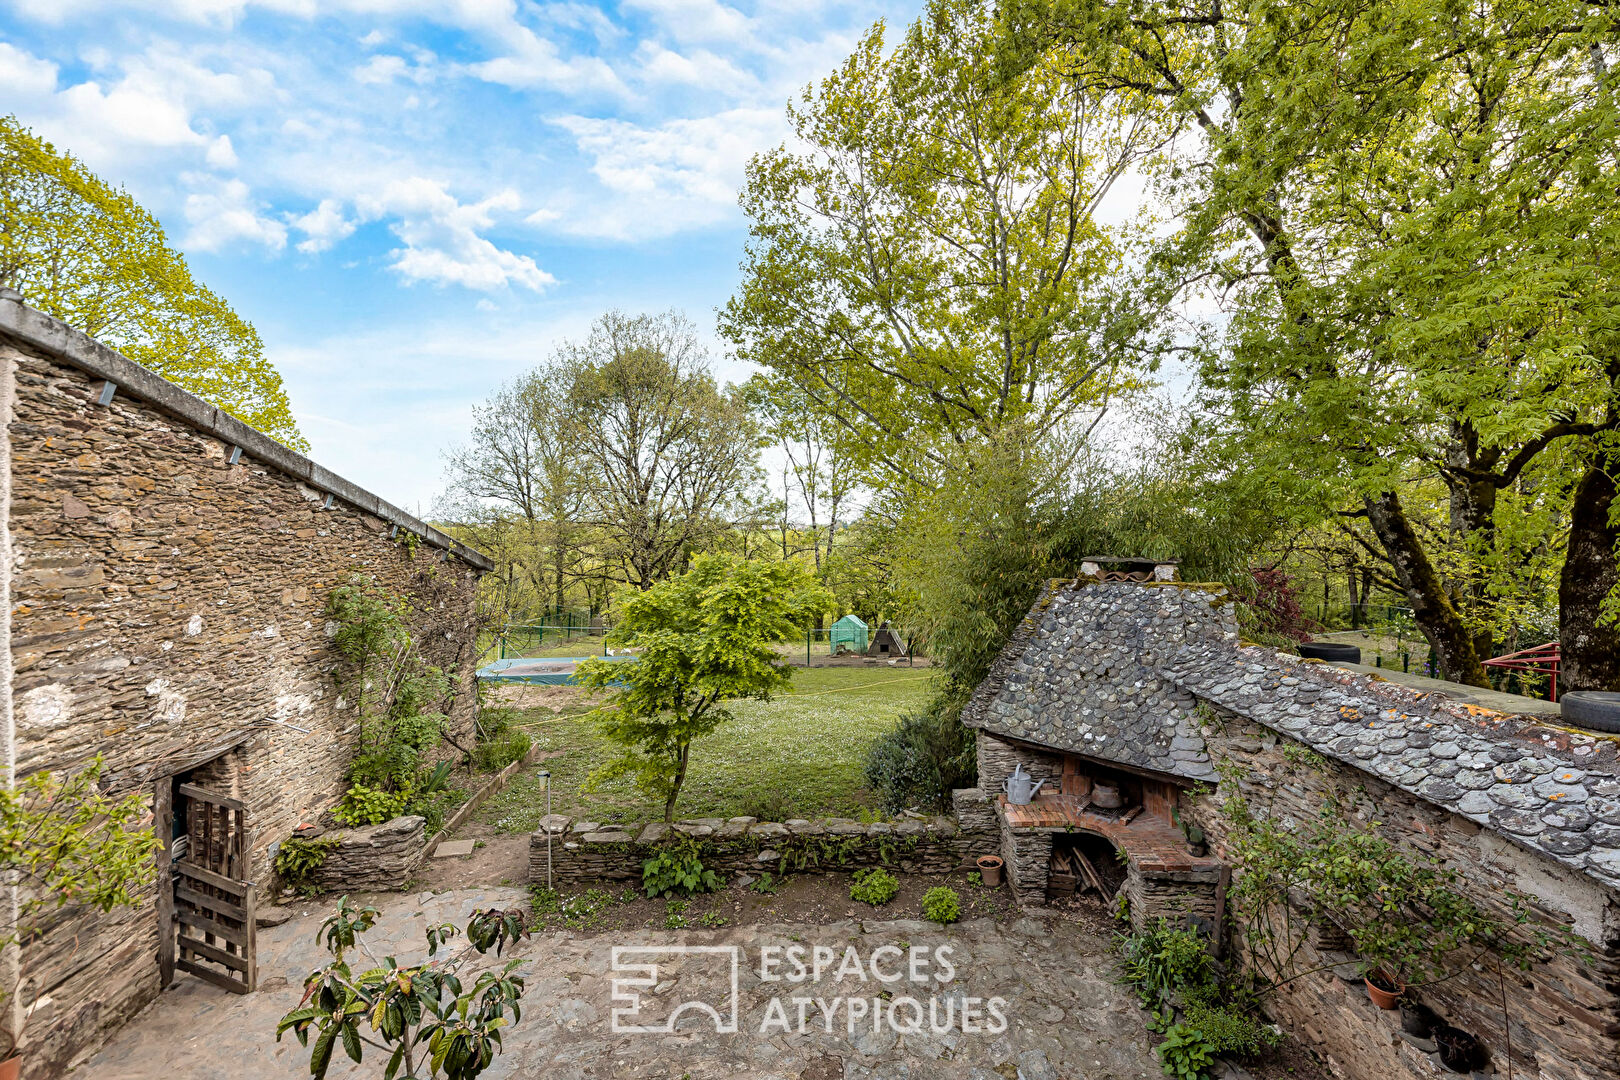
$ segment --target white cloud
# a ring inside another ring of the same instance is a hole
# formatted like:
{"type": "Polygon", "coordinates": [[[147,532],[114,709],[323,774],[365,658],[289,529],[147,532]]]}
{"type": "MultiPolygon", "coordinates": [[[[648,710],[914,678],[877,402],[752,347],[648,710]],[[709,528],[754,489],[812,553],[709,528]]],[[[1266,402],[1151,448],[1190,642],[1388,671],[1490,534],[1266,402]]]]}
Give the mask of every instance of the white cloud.
{"type": "Polygon", "coordinates": [[[746,43],[755,36],[756,26],[738,10],[716,0],[626,0],[626,6],[644,11],[662,28],[678,40],[694,40],[746,43]]]}
{"type": "Polygon", "coordinates": [[[229,135],[219,135],[209,145],[204,158],[210,166],[219,169],[225,169],[234,168],[239,162],[229,135]]]}
{"type": "MultiPolygon", "coordinates": [[[[562,230],[576,234],[626,240],[667,235],[684,229],[717,223],[735,213],[736,197],[749,157],[783,139],[788,129],[780,109],[739,108],[704,117],[672,120],[655,126],[644,126],[623,120],[569,116],[553,121],[573,135],[579,150],[593,161],[591,171],[613,196],[590,213],[565,213],[558,218],[562,230]]],[[[536,225],[544,222],[530,215],[536,225]]]]}
{"type": "Polygon", "coordinates": [[[57,84],[57,64],[38,58],[4,41],[0,41],[0,93],[29,97],[46,95],[54,92],[57,84]]]}
{"type": "Polygon", "coordinates": [[[298,251],[305,254],[314,254],[328,249],[354,232],[356,223],[345,218],[340,205],[336,199],[323,199],[314,210],[302,215],[291,217],[288,223],[294,228],[304,233],[307,238],[295,245],[298,251]]]}
{"type": "Polygon", "coordinates": [[[574,93],[584,90],[624,96],[628,94],[628,88],[609,64],[598,57],[564,57],[557,45],[513,21],[504,39],[510,50],[505,55],[469,65],[467,70],[482,80],[516,89],[544,88],[574,93]]]}
{"type": "Polygon", "coordinates": [[[498,247],[479,233],[494,226],[496,212],[515,212],[522,207],[517,193],[507,189],[476,203],[462,204],[447,191],[444,184],[420,177],[389,183],[380,194],[363,199],[359,208],[370,216],[397,216],[400,220],[391,228],[406,246],[391,252],[392,266],[406,281],[459,285],[479,292],[515,286],[538,292],[555,283],[556,278],[544,271],[531,258],[498,247]]]}
{"type": "Polygon", "coordinates": [[[221,180],[215,177],[189,174],[182,178],[199,189],[186,196],[184,212],[189,228],[183,245],[190,250],[218,251],[240,241],[263,245],[275,252],[285,247],[287,236],[286,225],[261,213],[262,207],[253,197],[247,184],[237,179],[221,180]]]}

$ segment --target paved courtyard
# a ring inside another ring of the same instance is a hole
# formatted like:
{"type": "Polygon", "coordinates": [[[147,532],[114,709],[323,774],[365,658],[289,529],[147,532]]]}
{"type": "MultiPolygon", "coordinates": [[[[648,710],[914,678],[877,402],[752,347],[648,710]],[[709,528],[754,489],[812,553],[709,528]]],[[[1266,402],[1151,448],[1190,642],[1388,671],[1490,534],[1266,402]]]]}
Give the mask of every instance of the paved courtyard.
{"type": "MultiPolygon", "coordinates": [[[[548,934],[523,943],[514,955],[530,961],[522,1021],[506,1032],[506,1051],[484,1075],[496,1078],[745,1077],[820,1080],[966,1078],[970,1080],[1141,1080],[1163,1076],[1131,995],[1113,981],[1108,941],[1076,925],[1030,916],[1004,925],[976,919],[944,929],[916,921],[847,921],[822,925],[755,925],[707,931],[641,931],[595,936],[548,934]],[[718,1033],[716,1018],[684,1002],[706,1003],[730,1026],[731,949],[657,955],[624,951],[629,946],[736,946],[736,1033],[718,1033]],[[613,980],[634,980],[650,962],[659,968],[633,1006],[628,995],[613,1001],[613,980]],[[614,1032],[613,1009],[627,1010],[619,1024],[660,1027],[673,1018],[669,1032],[614,1032]],[[619,971],[612,971],[614,946],[621,946],[619,971]],[[820,981],[810,980],[820,959],[820,981]]],[[[186,976],[122,1031],[116,1040],[76,1073],[101,1080],[232,1080],[307,1076],[307,1054],[290,1035],[275,1043],[275,1021],[298,1003],[303,976],[325,958],[314,937],[327,908],[308,904],[287,924],[260,931],[260,991],[236,998],[186,976]]],[[[424,925],[464,919],[474,908],[520,904],[526,897],[517,889],[493,888],[375,898],[383,918],[368,937],[373,953],[412,962],[421,956],[424,925]]],[[[329,1076],[380,1077],[385,1059],[369,1047],[364,1065],[355,1067],[339,1051],[329,1076]]]]}

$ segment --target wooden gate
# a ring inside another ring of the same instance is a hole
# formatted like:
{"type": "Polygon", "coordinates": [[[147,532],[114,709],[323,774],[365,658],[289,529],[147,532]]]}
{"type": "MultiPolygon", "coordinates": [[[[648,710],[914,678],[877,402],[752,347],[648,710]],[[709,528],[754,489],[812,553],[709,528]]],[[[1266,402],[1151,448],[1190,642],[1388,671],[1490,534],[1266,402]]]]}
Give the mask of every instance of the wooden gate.
{"type": "Polygon", "coordinates": [[[173,907],[175,967],[235,993],[251,993],[256,986],[255,895],[250,866],[251,836],[247,826],[247,807],[243,802],[183,783],[175,785],[175,793],[186,800],[185,852],[173,861],[173,907]]]}

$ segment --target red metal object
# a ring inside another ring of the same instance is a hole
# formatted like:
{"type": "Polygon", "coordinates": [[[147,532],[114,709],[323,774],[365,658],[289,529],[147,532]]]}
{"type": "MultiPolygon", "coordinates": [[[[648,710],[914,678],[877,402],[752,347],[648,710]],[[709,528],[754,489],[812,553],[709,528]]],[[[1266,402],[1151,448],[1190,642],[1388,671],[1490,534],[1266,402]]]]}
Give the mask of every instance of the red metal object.
{"type": "Polygon", "coordinates": [[[1484,666],[1513,670],[1527,671],[1550,676],[1550,701],[1558,701],[1557,677],[1561,661],[1560,643],[1556,641],[1496,657],[1483,661],[1484,666]]]}

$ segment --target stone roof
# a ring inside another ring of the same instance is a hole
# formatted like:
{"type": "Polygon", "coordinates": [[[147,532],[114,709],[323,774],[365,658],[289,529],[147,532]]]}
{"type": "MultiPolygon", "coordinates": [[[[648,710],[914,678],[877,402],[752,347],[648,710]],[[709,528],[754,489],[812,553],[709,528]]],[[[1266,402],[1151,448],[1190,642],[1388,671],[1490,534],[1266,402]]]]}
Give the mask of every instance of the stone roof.
{"type": "Polygon", "coordinates": [[[1620,888],[1620,740],[1587,735],[1394,682],[1240,642],[1223,587],[1171,583],[1100,582],[1084,578],[1050,582],[962,713],[964,724],[1008,738],[1194,780],[1215,777],[1194,706],[1204,699],[1476,823],[1522,846],[1584,872],[1605,885],[1620,888]]]}
{"type": "Polygon", "coordinates": [[[1306,744],[1317,751],[1472,820],[1517,843],[1584,872],[1610,886],[1620,886],[1620,762],[1615,741],[1585,735],[1398,685],[1373,675],[1352,672],[1256,646],[1241,647],[1229,642],[1192,642],[1161,670],[1174,685],[1306,744]]]}
{"type": "Polygon", "coordinates": [[[1210,779],[1215,774],[1193,713],[1194,698],[1163,675],[1161,668],[1191,642],[1236,642],[1236,628],[1223,591],[1172,583],[1099,582],[1086,578],[1051,582],[1010,641],[964,711],[963,722],[995,734],[1192,780],[1210,779]]]}

